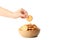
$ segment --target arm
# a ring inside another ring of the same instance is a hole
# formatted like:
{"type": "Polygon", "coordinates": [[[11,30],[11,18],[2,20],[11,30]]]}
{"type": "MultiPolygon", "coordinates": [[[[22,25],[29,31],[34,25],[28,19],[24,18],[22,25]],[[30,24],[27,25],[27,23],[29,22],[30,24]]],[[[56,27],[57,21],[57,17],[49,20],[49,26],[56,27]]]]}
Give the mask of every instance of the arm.
{"type": "Polygon", "coordinates": [[[0,8],[0,16],[4,16],[12,18],[16,18],[20,16],[20,14],[18,13],[14,13],[8,10],[1,7],[0,8]]]}

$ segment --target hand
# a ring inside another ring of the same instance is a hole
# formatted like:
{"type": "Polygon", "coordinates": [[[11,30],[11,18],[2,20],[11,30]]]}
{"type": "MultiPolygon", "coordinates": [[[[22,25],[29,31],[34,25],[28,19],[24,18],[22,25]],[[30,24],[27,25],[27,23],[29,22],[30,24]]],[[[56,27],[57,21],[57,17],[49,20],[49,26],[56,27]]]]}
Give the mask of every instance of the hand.
{"type": "Polygon", "coordinates": [[[16,14],[17,12],[20,16],[18,17],[25,18],[29,15],[28,14],[27,11],[22,8],[21,9],[16,11],[16,14]]]}

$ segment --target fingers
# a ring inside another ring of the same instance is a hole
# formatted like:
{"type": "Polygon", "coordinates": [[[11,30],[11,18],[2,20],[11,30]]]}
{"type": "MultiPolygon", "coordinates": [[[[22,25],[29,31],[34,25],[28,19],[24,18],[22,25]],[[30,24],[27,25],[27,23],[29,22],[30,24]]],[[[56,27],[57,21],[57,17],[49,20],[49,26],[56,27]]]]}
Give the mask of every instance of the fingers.
{"type": "Polygon", "coordinates": [[[20,13],[21,11],[21,16],[19,17],[23,18],[26,18],[28,15],[27,11],[25,11],[22,7],[21,9],[20,13]]]}
{"type": "Polygon", "coordinates": [[[18,10],[14,13],[17,13],[21,15],[18,17],[24,18],[28,17],[28,12],[22,8],[18,10]]]}

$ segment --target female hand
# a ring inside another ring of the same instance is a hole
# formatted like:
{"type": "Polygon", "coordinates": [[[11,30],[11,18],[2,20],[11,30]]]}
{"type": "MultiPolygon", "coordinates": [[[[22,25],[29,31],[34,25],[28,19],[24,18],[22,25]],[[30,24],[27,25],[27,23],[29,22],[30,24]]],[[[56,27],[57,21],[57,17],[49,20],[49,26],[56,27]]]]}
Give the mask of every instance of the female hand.
{"type": "Polygon", "coordinates": [[[24,18],[26,18],[28,15],[27,11],[22,8],[21,9],[16,11],[17,14],[18,12],[19,17],[24,18]]]}

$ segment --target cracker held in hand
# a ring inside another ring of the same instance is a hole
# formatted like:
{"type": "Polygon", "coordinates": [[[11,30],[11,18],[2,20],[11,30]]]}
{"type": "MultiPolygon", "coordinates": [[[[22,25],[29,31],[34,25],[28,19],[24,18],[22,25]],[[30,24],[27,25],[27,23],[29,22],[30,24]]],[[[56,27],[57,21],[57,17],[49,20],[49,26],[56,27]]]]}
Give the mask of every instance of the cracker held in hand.
{"type": "Polygon", "coordinates": [[[33,18],[31,15],[27,15],[29,16],[25,19],[30,22],[31,22],[33,18]]]}

